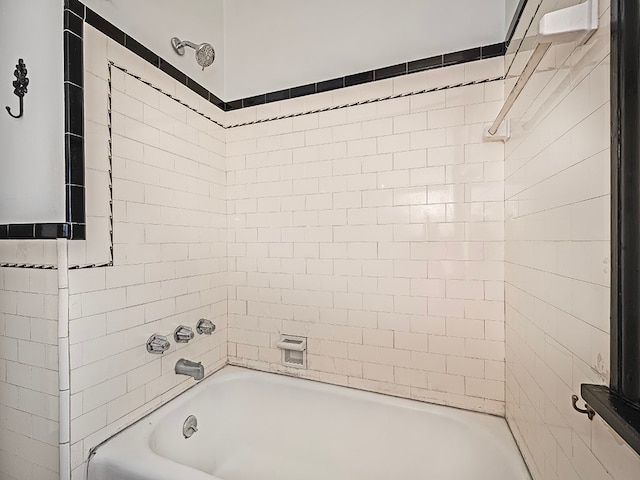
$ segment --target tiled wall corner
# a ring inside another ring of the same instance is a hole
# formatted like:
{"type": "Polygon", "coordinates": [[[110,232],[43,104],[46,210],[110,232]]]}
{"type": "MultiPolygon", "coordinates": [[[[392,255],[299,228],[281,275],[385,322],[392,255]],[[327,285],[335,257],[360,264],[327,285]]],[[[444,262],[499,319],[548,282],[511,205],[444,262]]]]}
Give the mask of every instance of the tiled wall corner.
{"type": "MultiPolygon", "coordinates": [[[[483,126],[494,118],[502,103],[503,82],[494,81],[288,118],[227,130],[229,265],[229,354],[231,363],[497,414],[504,413],[503,222],[503,144],[482,142],[483,126]],[[281,333],[308,337],[308,370],[297,370],[280,365],[280,351],[275,346],[281,333]]],[[[498,77],[503,61],[499,59],[451,67],[231,113],[234,120],[253,121],[267,114],[286,114],[333,107],[395,93],[406,93],[498,77]]]]}
{"type": "MultiPolygon", "coordinates": [[[[87,149],[97,155],[96,168],[103,188],[89,197],[88,211],[99,212],[109,205],[109,177],[113,187],[113,266],[69,270],[69,298],[71,373],[71,457],[74,479],[83,478],[88,450],[194,384],[191,378],[176,375],[173,370],[175,362],[182,357],[203,363],[208,375],[226,363],[226,196],[225,177],[225,130],[194,111],[204,107],[195,94],[157,70],[146,69],[145,62],[91,28],[87,26],[87,92],[86,119],[96,125],[95,131],[111,133],[111,145],[100,136],[87,138],[87,149]],[[199,335],[189,344],[175,344],[172,336],[175,328],[183,324],[194,328],[200,318],[209,318],[218,326],[213,336],[199,335]],[[171,342],[171,349],[162,356],[149,354],[145,348],[146,338],[155,333],[167,335],[171,342]],[[104,172],[109,152],[112,158],[111,172],[104,172]],[[191,109],[162,93],[158,88],[189,105],[191,109]],[[108,67],[108,60],[126,69],[130,74],[115,66],[108,67]]],[[[91,252],[91,240],[104,241],[104,234],[92,237],[91,232],[85,251],[91,252]]],[[[103,253],[108,244],[99,245],[103,253]]]]}
{"type": "Polygon", "coordinates": [[[605,7],[601,12],[601,27],[586,46],[560,45],[552,47],[545,60],[544,70],[534,75],[512,112],[514,137],[506,144],[505,177],[506,219],[505,223],[506,343],[507,373],[507,418],[535,480],[627,480],[638,477],[640,459],[598,417],[592,422],[572,409],[571,394],[580,392],[580,383],[607,383],[609,378],[609,277],[610,273],[609,184],[610,167],[609,10],[605,7]]]}

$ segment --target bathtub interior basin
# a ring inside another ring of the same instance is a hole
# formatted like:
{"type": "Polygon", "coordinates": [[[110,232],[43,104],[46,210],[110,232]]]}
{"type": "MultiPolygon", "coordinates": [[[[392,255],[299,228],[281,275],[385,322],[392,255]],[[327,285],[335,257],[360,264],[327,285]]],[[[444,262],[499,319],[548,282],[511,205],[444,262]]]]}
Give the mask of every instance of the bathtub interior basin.
{"type": "Polygon", "coordinates": [[[191,479],[196,480],[385,480],[395,478],[407,480],[531,480],[505,421],[501,418],[309,381],[231,367],[227,367],[99,447],[89,466],[89,480],[191,479]],[[183,424],[191,414],[198,419],[198,430],[189,438],[183,437],[183,424]]]}

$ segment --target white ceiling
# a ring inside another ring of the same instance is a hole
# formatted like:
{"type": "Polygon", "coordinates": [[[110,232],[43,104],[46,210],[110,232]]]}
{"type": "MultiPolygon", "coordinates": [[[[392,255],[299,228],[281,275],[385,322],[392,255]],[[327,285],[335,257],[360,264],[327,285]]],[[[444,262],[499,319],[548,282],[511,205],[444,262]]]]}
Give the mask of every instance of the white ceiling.
{"type": "Polygon", "coordinates": [[[504,41],[505,25],[505,0],[231,0],[227,0],[224,8],[226,53],[225,92],[227,97],[234,99],[361,72],[436,55],[504,41]]]}
{"type": "Polygon", "coordinates": [[[223,0],[81,0],[89,7],[173,65],[220,97],[224,97],[224,67],[225,59],[223,13],[223,0]],[[216,59],[214,65],[202,71],[195,61],[193,51],[189,50],[182,58],[173,51],[170,41],[173,36],[199,43],[207,42],[212,44],[216,51],[216,59]]]}
{"type": "Polygon", "coordinates": [[[505,2],[509,0],[180,0],[84,0],[87,5],[226,101],[360,72],[435,55],[504,41],[505,31],[505,2]],[[202,72],[191,55],[179,58],[172,50],[169,42],[172,35],[199,43],[208,42],[214,45],[217,55],[214,65],[202,72]]]}

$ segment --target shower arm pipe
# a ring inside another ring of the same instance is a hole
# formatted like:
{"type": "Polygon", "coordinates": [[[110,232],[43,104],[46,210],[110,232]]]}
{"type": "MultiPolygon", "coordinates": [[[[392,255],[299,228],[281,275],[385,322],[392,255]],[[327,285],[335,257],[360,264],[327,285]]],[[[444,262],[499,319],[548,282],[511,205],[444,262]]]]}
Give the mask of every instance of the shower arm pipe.
{"type": "Polygon", "coordinates": [[[200,46],[190,41],[183,40],[176,44],[177,48],[187,46],[195,50],[200,46]]]}

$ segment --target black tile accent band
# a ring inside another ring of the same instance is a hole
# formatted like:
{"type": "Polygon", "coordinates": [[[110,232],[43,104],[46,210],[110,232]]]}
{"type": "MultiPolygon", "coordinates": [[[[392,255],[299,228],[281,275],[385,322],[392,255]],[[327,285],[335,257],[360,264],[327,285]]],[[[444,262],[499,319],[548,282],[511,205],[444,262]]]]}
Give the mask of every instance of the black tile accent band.
{"type": "Polygon", "coordinates": [[[264,103],[269,103],[289,98],[294,98],[362,84],[437,68],[497,57],[504,55],[506,50],[504,41],[499,43],[422,59],[338,78],[269,93],[253,97],[235,100],[225,104],[225,111],[236,110],[264,103]],[[264,97],[265,101],[260,100],[264,97]]]}
{"type": "MultiPolygon", "coordinates": [[[[313,84],[303,85],[304,86],[295,87],[288,89],[290,98],[296,98],[317,93],[316,89],[316,85],[314,82],[313,84]]],[[[268,97],[271,94],[267,94],[268,97]]]]}
{"type": "Polygon", "coordinates": [[[284,90],[268,93],[265,97],[266,103],[270,103],[279,101],[291,98],[291,94],[290,89],[286,89],[284,90]]]}
{"type": "Polygon", "coordinates": [[[35,228],[34,232],[38,238],[50,238],[54,233],[70,239],[86,239],[85,178],[84,133],[84,60],[83,55],[84,19],[87,13],[84,5],[77,0],[65,0],[64,63],[65,121],[65,185],[66,223],[61,225],[59,229],[45,228],[35,228]]]}
{"type": "Polygon", "coordinates": [[[379,69],[374,70],[374,81],[390,78],[398,76],[405,75],[408,73],[408,63],[400,64],[379,69]]]}
{"type": "Polygon", "coordinates": [[[372,82],[374,81],[374,71],[365,72],[344,77],[344,83],[345,87],[352,86],[372,82]]]}
{"type": "Polygon", "coordinates": [[[158,66],[159,64],[159,57],[153,52],[133,38],[126,35],[125,40],[125,47],[140,57],[153,65],[158,66]]]}
{"type": "Polygon", "coordinates": [[[262,95],[258,95],[251,97],[246,98],[242,100],[243,108],[259,105],[265,104],[266,102],[266,96],[267,95],[263,94],[262,95]]]}
{"type": "MultiPolygon", "coordinates": [[[[55,238],[86,239],[84,142],[83,75],[83,22],[87,23],[149,63],[166,73],[223,111],[231,111],[258,105],[290,99],[400,76],[422,71],[504,55],[508,42],[504,42],[417,60],[337,78],[231,101],[225,102],[136,40],[86,6],[78,0],[64,0],[65,108],[65,158],[66,222],[58,224],[38,224],[0,225],[0,239],[19,238],[55,238]]],[[[522,0],[517,11],[520,16],[527,0],[522,0]]],[[[514,19],[513,30],[519,17],[514,19]]]]}
{"type": "MultiPolygon", "coordinates": [[[[231,101],[225,102],[189,77],[177,68],[159,56],[90,9],[84,6],[86,13],[86,22],[143,59],[161,70],[222,110],[231,111],[254,106],[333,90],[436,68],[474,61],[504,55],[505,49],[504,42],[446,54],[401,64],[314,83],[231,101]]],[[[77,0],[67,0],[72,3],[83,5],[77,0]]]]}
{"type": "Polygon", "coordinates": [[[65,10],[64,17],[64,29],[69,31],[75,34],[81,38],[83,34],[83,18],[75,14],[69,10],[65,10]]]}
{"type": "Polygon", "coordinates": [[[123,31],[90,9],[85,7],[86,12],[85,17],[85,22],[94,27],[121,45],[125,46],[125,40],[126,36],[123,31]]]}
{"type": "Polygon", "coordinates": [[[65,0],[64,5],[65,9],[70,11],[79,17],[83,20],[85,19],[85,6],[80,1],[76,0],[65,0]]]}
{"type": "Polygon", "coordinates": [[[66,223],[35,223],[33,224],[16,224],[0,225],[0,240],[37,240],[46,239],[71,238],[71,225],[66,223]]]}
{"type": "Polygon", "coordinates": [[[520,0],[513,17],[507,32],[504,44],[508,47],[515,33],[515,31],[524,11],[524,9],[527,3],[527,0],[520,0]]]}

